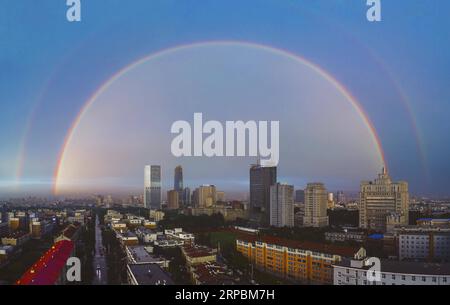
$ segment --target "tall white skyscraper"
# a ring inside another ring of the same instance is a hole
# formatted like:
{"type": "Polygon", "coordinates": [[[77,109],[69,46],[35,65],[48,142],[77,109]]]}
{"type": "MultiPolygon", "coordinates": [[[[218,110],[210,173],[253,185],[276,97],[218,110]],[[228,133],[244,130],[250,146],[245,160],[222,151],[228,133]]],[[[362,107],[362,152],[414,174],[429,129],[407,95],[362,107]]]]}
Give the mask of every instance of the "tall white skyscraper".
{"type": "Polygon", "coordinates": [[[158,165],[146,165],[144,169],[144,205],[146,208],[159,209],[161,206],[161,167],[158,165]]]}
{"type": "Polygon", "coordinates": [[[323,227],[328,226],[328,222],[329,224],[327,213],[328,195],[327,191],[323,183],[308,183],[305,192],[305,215],[303,221],[303,226],[308,227],[323,227]]]}
{"type": "Polygon", "coordinates": [[[270,225],[278,227],[294,227],[294,207],[293,205],[294,201],[293,197],[294,191],[294,187],[290,185],[278,183],[270,186],[270,225]]]}

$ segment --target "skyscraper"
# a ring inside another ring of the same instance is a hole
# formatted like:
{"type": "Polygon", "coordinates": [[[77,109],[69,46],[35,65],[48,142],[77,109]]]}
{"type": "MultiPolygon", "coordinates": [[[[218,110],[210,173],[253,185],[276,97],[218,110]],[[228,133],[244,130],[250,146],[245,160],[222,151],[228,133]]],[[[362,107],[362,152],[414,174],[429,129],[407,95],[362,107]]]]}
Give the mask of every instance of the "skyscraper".
{"type": "Polygon", "coordinates": [[[144,207],[148,208],[157,209],[161,208],[161,167],[158,165],[146,165],[144,169],[144,207]]]}
{"type": "Polygon", "coordinates": [[[306,227],[321,227],[328,226],[327,206],[328,200],[328,194],[326,189],[323,183],[308,183],[305,192],[305,214],[303,224],[306,227]]]}
{"type": "Polygon", "coordinates": [[[282,184],[278,183],[270,186],[270,225],[278,227],[294,227],[294,216],[293,195],[294,189],[292,185],[282,184]]]}
{"type": "Polygon", "coordinates": [[[167,208],[170,210],[174,210],[179,208],[179,197],[178,199],[179,194],[178,191],[174,190],[171,190],[167,192],[167,208]]]}
{"type": "Polygon", "coordinates": [[[174,190],[178,192],[179,207],[180,205],[181,207],[184,203],[183,202],[183,171],[181,165],[180,165],[176,167],[174,173],[174,190]]]}
{"type": "Polygon", "coordinates": [[[304,203],[305,195],[304,191],[303,189],[299,189],[295,191],[295,202],[298,203],[304,203]]]}
{"type": "Polygon", "coordinates": [[[259,163],[250,167],[250,208],[252,212],[263,212],[263,221],[266,225],[270,223],[270,186],[276,184],[277,178],[277,167],[267,167],[261,166],[259,163]]]}
{"type": "Polygon", "coordinates": [[[365,181],[361,182],[360,191],[359,214],[359,223],[361,228],[377,230],[378,231],[386,231],[386,226],[387,218],[394,216],[398,219],[399,224],[408,225],[409,202],[408,183],[403,181],[397,182],[392,182],[385,168],[382,171],[374,181],[365,181]]]}
{"type": "Polygon", "coordinates": [[[210,207],[216,204],[217,200],[216,186],[212,185],[202,185],[194,191],[194,203],[195,207],[210,207]]]}
{"type": "Polygon", "coordinates": [[[336,198],[336,203],[341,204],[345,203],[345,196],[343,191],[337,191],[336,198]]]}
{"type": "Polygon", "coordinates": [[[189,187],[185,187],[187,188],[184,188],[183,193],[183,203],[186,207],[187,206],[191,204],[191,191],[189,187]]]}

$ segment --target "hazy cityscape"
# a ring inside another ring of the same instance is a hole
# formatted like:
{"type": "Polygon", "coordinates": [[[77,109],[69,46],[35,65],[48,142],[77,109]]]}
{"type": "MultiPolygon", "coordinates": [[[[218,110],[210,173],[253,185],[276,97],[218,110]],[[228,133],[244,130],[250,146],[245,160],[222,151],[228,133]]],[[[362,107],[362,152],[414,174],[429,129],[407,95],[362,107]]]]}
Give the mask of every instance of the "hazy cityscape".
{"type": "Polygon", "coordinates": [[[248,201],[231,198],[216,185],[186,185],[189,176],[180,165],[173,169],[173,185],[161,185],[161,165],[145,165],[143,172],[143,193],[117,199],[107,194],[99,194],[77,199],[60,199],[18,198],[2,201],[0,212],[0,279],[2,284],[59,284],[204,285],[312,284],[321,285],[446,285],[450,280],[450,201],[409,196],[408,183],[404,181],[393,181],[384,167],[373,180],[361,182],[359,196],[355,197],[344,191],[329,191],[323,183],[312,182],[301,188],[277,180],[277,167],[257,164],[249,165],[249,186],[248,201]],[[70,257],[78,257],[82,266],[79,280],[67,280],[67,262],[70,257]],[[374,281],[366,276],[370,266],[364,262],[374,257],[380,260],[381,279],[374,281]]]}

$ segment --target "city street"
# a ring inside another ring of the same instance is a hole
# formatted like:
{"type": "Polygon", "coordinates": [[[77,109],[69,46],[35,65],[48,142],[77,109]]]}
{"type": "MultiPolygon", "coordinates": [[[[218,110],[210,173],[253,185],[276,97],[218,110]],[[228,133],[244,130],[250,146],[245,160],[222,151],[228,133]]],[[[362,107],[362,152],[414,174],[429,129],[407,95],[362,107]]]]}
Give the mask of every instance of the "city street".
{"type": "Polygon", "coordinates": [[[95,271],[95,277],[93,280],[94,285],[107,285],[107,268],[104,248],[102,242],[102,232],[100,226],[98,215],[96,216],[95,239],[96,239],[95,246],[95,254],[93,262],[93,267],[95,271]]]}

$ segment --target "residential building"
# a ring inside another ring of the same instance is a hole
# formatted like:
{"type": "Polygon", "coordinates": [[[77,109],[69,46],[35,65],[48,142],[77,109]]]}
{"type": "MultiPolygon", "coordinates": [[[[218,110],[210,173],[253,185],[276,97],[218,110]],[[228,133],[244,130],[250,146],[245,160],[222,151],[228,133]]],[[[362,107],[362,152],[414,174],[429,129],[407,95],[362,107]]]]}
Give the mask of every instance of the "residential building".
{"type": "Polygon", "coordinates": [[[338,263],[333,264],[333,284],[336,285],[450,285],[450,264],[426,264],[418,262],[402,262],[386,260],[381,260],[379,273],[374,272],[374,270],[369,270],[368,264],[371,268],[374,262],[369,262],[367,257],[355,259],[344,259],[338,263]]]}
{"type": "Polygon", "coordinates": [[[237,251],[241,253],[246,257],[260,269],[295,282],[318,284],[333,284],[333,278],[332,265],[341,261],[343,257],[352,257],[356,254],[361,255],[365,255],[364,248],[340,246],[309,242],[302,242],[284,239],[271,236],[256,237],[251,235],[242,235],[236,241],[237,251]]]}
{"type": "Polygon", "coordinates": [[[303,226],[308,227],[324,227],[328,226],[329,222],[327,214],[327,191],[323,183],[308,183],[305,192],[305,215],[303,221],[303,226]]]}
{"type": "Polygon", "coordinates": [[[278,183],[270,186],[270,225],[277,227],[294,227],[294,214],[293,197],[294,187],[290,185],[278,183]]]}

